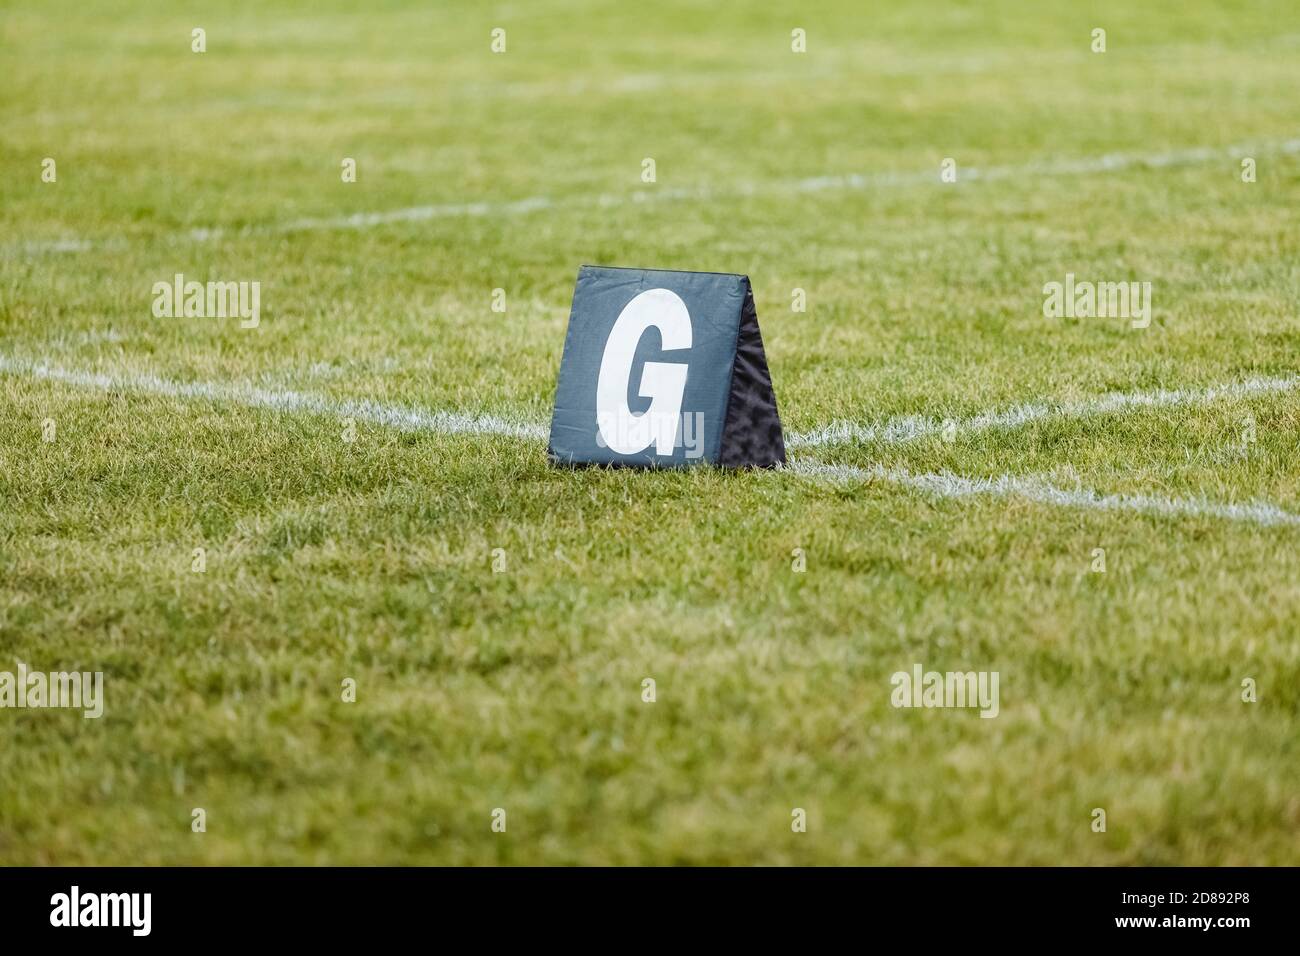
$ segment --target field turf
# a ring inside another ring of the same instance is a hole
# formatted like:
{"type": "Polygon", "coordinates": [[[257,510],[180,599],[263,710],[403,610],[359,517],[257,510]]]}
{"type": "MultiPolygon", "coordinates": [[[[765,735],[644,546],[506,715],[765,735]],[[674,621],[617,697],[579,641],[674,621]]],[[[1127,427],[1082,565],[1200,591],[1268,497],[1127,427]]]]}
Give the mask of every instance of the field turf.
{"type": "Polygon", "coordinates": [[[51,709],[0,709],[0,864],[1300,864],[1300,326],[1300,10],[1293,2],[631,3],[13,3],[0,12],[0,669],[103,671],[104,717],[51,709]],[[791,444],[791,469],[764,472],[555,470],[545,462],[545,436],[575,274],[581,263],[748,273],[783,419],[796,440],[832,424],[957,423],[900,438],[897,426],[791,444]],[[151,287],[175,276],[261,282],[261,320],[155,317],[151,287]],[[1001,711],[893,708],[891,674],[932,669],[999,673],[1001,711]],[[1044,317],[1044,284],[1078,280],[1151,282],[1152,320],[1044,317]],[[980,416],[1026,405],[1043,412],[981,428],[980,416]],[[438,411],[472,417],[462,431],[438,427],[438,411]],[[414,412],[409,428],[382,420],[396,407],[414,412]]]}

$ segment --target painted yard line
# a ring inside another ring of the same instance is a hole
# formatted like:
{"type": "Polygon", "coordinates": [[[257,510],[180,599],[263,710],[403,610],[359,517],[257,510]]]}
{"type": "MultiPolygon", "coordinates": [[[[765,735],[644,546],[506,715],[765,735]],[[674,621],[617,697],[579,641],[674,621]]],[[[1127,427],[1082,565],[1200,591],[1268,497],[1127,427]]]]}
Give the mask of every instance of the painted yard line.
{"type": "Polygon", "coordinates": [[[789,448],[816,447],[847,442],[901,444],[942,433],[948,428],[956,435],[966,435],[995,429],[1009,430],[1047,419],[1071,419],[1113,414],[1136,409],[1203,405],[1221,400],[1292,392],[1300,388],[1300,374],[1279,377],[1256,377],[1233,383],[1195,388],[1107,394],[1096,398],[1062,403],[1033,402],[960,419],[940,419],[922,416],[903,416],[879,422],[836,421],[808,432],[792,434],[787,437],[789,448]]]}
{"type": "MultiPolygon", "coordinates": [[[[556,208],[608,208],[635,204],[748,197],[769,194],[884,189],[940,182],[937,169],[915,171],[833,175],[746,183],[723,187],[655,187],[631,193],[565,197],[537,196],[509,201],[481,201],[421,205],[335,216],[299,218],[282,222],[236,229],[209,227],[181,230],[172,236],[173,241],[201,243],[215,240],[327,230],[368,229],[386,225],[465,217],[519,216],[556,208]]],[[[1195,147],[1156,153],[1124,153],[1014,165],[960,168],[957,184],[1026,178],[1086,175],[1140,168],[1166,168],[1255,155],[1300,153],[1300,137],[1280,142],[1222,147],[1195,147]]],[[[57,240],[19,242],[2,247],[7,255],[71,252],[124,247],[127,240],[71,237],[57,240]]]]}
{"type": "MultiPolygon", "coordinates": [[[[786,441],[789,448],[816,447],[847,442],[901,444],[941,433],[950,426],[958,436],[996,429],[1013,429],[1046,419],[1086,418],[1137,409],[1203,405],[1222,400],[1292,392],[1300,388],[1300,374],[1280,377],[1257,377],[1235,382],[1200,387],[1107,394],[1096,398],[1062,403],[1034,402],[954,420],[907,415],[877,423],[835,422],[809,432],[788,434],[786,441]]],[[[261,389],[251,385],[174,381],[147,374],[110,375],[65,369],[49,364],[0,355],[0,371],[101,389],[124,388],[165,395],[218,398],[264,407],[323,412],[416,430],[475,432],[486,434],[512,434],[518,437],[545,438],[548,432],[547,423],[513,421],[494,416],[478,416],[377,403],[370,400],[339,400],[294,391],[261,389]]]]}
{"type": "Polygon", "coordinates": [[[548,430],[544,425],[514,421],[496,416],[425,410],[408,406],[384,404],[370,400],[333,399],[292,391],[267,390],[249,385],[227,384],[200,381],[182,382],[145,374],[112,375],[64,369],[39,362],[31,362],[0,355],[0,373],[20,374],[36,379],[102,391],[126,390],[158,396],[228,402],[276,411],[313,413],[391,427],[405,431],[423,431],[447,434],[497,435],[538,440],[546,437],[548,430]]]}
{"type": "Polygon", "coordinates": [[[797,460],[786,466],[785,470],[819,480],[841,482],[882,481],[911,488],[936,497],[957,499],[978,496],[1017,498],[1047,505],[1105,511],[1127,511],[1150,515],[1176,517],[1207,517],[1270,527],[1300,527],[1300,515],[1266,502],[1240,504],[1215,502],[1202,498],[1172,498],[1161,496],[1129,494],[1104,494],[1091,489],[1057,487],[1034,475],[1018,476],[1006,474],[988,478],[970,478],[948,472],[916,473],[903,468],[876,465],[861,467],[797,460]]]}
{"type": "MultiPolygon", "coordinates": [[[[1036,70],[1051,70],[1096,60],[1090,50],[1052,48],[1030,51],[1003,48],[953,54],[901,48],[885,43],[849,48],[823,45],[819,40],[815,65],[779,71],[764,69],[693,71],[592,72],[570,78],[505,81],[467,80],[435,74],[407,86],[386,83],[383,92],[354,92],[344,98],[264,89],[253,95],[205,98],[201,101],[151,101],[148,118],[217,113],[244,116],[251,110],[274,108],[301,114],[314,110],[328,113],[407,109],[434,116],[440,107],[481,100],[651,93],[723,87],[745,90],[802,83],[823,84],[830,81],[859,84],[871,83],[881,77],[981,73],[1008,68],[1031,74],[1036,70]]],[[[22,122],[44,126],[89,127],[100,118],[100,110],[79,108],[60,112],[34,107],[32,112],[15,118],[22,122]]],[[[1300,33],[1254,39],[1249,47],[1233,47],[1231,54],[1274,60],[1277,47],[1290,48],[1300,44],[1300,33]]],[[[1205,55],[1204,44],[1176,42],[1143,45],[1144,56],[1154,60],[1205,55]]]]}
{"type": "MultiPolygon", "coordinates": [[[[373,401],[335,400],[294,392],[284,392],[208,382],[179,382],[145,374],[111,375],[68,370],[0,355],[0,372],[104,391],[123,389],[161,396],[229,402],[284,412],[300,412],[360,420],[405,430],[452,434],[500,435],[539,441],[548,434],[545,424],[516,422],[497,417],[422,410],[414,407],[384,405],[373,401]]],[[[1200,499],[1181,499],[1140,495],[1106,495],[1086,488],[1060,489],[1037,477],[1004,475],[992,478],[969,478],[947,472],[915,473],[903,468],[874,465],[863,467],[822,463],[814,460],[796,460],[782,469],[801,476],[834,481],[884,481],[913,488],[939,497],[961,498],[979,495],[1015,497],[1058,506],[1176,516],[1206,516],[1267,526],[1300,526],[1300,516],[1268,503],[1226,504],[1200,499]]]]}

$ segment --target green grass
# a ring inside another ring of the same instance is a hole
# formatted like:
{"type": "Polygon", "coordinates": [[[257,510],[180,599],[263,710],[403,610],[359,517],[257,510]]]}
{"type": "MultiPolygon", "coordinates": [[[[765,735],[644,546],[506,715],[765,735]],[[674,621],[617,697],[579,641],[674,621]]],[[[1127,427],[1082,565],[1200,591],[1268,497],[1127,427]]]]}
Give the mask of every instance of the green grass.
{"type": "MultiPolygon", "coordinates": [[[[102,720],[56,710],[0,710],[0,864],[481,863],[1300,864],[1300,528],[1058,507],[1005,497],[936,498],[887,482],[828,483],[789,473],[554,471],[537,441],[397,432],[363,423],[349,445],[336,418],[45,381],[17,371],[0,377],[0,668],[104,670],[107,700],[102,720]],[[890,675],[919,661],[929,669],[1000,671],[1001,715],[890,707],[890,675]],[[793,807],[809,811],[808,833],[791,833],[793,807]],[[207,833],[190,832],[192,808],[208,811],[207,833]],[[207,573],[189,571],[194,547],[207,549],[207,573]],[[1258,681],[1258,703],[1240,701],[1244,677],[1258,681]],[[507,833],[490,832],[495,807],[508,810],[507,833]],[[1091,832],[1093,807],[1107,810],[1108,832],[1091,832]],[[1099,546],[1108,572],[1088,573],[1099,546]]],[[[1004,3],[960,4],[587,4],[445,5],[244,3],[214,15],[198,4],[4,4],[0,21],[0,356],[85,372],[233,383],[546,421],[579,263],[744,272],[752,276],[780,408],[789,431],[904,414],[960,417],[1014,404],[1296,372],[1300,175],[1294,100],[1300,17],[1292,3],[1004,3]],[[1145,331],[1108,319],[1045,320],[1041,288],[1065,276],[1153,282],[1155,322],[1145,331]],[[262,323],[152,317],[151,284],[174,275],[262,282],[262,323]],[[541,196],[548,209],[283,233],[293,219],[541,196]],[[1032,170],[1101,154],[1155,155],[1214,146],[1217,158],[1065,176],[1032,170]],[[890,187],[804,192],[794,181],[851,173],[900,176],[890,187]],[[1241,183],[1238,143],[1258,158],[1258,182],[1241,183]],[[962,181],[976,166],[1025,170],[996,180],[962,181]],[[52,252],[33,243],[92,239],[83,251],[52,252]],[[359,182],[339,182],[342,157],[358,159],[359,182]],[[508,53],[488,52],[494,26],[508,29],[508,53]],[[958,160],[958,184],[939,184],[938,164],[958,160]],[[792,28],[808,30],[808,54],[790,53],[792,28]],[[1089,52],[1094,26],[1108,29],[1108,53],[1089,52]],[[208,53],[190,53],[192,27],[207,29],[208,53]],[[216,225],[228,234],[199,243],[187,231],[216,225]],[[640,182],[642,158],[656,158],[658,183],[640,182]],[[40,182],[44,156],[57,159],[58,183],[40,182]],[[807,289],[808,312],[790,311],[793,288],[807,289]]],[[[822,461],[969,475],[1038,475],[1107,492],[1300,506],[1300,392],[891,444],[865,443],[801,452],[822,461]],[[1237,452],[1247,415],[1259,440],[1237,452]]]]}

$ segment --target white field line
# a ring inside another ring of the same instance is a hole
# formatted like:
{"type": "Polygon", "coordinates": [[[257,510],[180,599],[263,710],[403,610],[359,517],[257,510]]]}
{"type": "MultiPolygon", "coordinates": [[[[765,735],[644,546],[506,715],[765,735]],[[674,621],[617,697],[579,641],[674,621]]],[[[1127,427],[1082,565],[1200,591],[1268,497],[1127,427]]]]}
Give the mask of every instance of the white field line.
{"type": "Polygon", "coordinates": [[[1104,494],[1088,488],[1062,488],[1049,484],[1039,476],[1015,476],[1006,474],[988,478],[969,478],[948,472],[914,473],[904,468],[875,465],[859,467],[798,460],[786,466],[787,470],[816,479],[847,483],[862,481],[883,481],[908,487],[939,498],[960,498],[982,496],[1017,498],[1048,505],[1107,511],[1129,511],[1159,516],[1210,517],[1265,526],[1283,526],[1300,527],[1300,515],[1266,502],[1240,504],[1216,502],[1202,498],[1173,498],[1161,496],[1132,494],[1104,494]]]}
{"type": "Polygon", "coordinates": [[[1279,377],[1256,377],[1237,382],[1205,387],[1106,394],[1096,398],[1060,403],[1033,402],[959,419],[940,419],[922,416],[903,416],[878,422],[837,421],[805,433],[790,434],[787,438],[789,448],[816,447],[846,442],[901,444],[942,433],[948,428],[953,435],[967,435],[990,430],[1010,430],[1048,419],[1074,419],[1113,414],[1138,409],[1202,405],[1222,400],[1291,392],[1300,389],[1300,374],[1279,377]]]}
{"type": "MultiPolygon", "coordinates": [[[[221,401],[284,412],[303,412],[368,422],[404,430],[450,434],[500,435],[540,441],[548,432],[545,424],[513,421],[493,416],[471,415],[381,404],[373,401],[337,400],[289,391],[273,391],[250,386],[200,382],[179,382],[146,374],[112,375],[70,370],[0,355],[0,372],[102,391],[128,390],[167,397],[221,401]]],[[[913,488],[940,498],[962,498],[979,495],[1020,498],[1049,505],[1172,516],[1205,516],[1266,526],[1300,526],[1300,516],[1268,503],[1227,504],[1201,499],[1183,499],[1144,495],[1107,495],[1085,488],[1058,488],[1035,476],[1003,475],[991,478],[969,478],[946,472],[922,473],[877,464],[865,467],[831,464],[804,459],[791,462],[784,470],[816,479],[845,482],[878,480],[913,488]]]]}
{"type": "MultiPolygon", "coordinates": [[[[737,184],[720,188],[707,186],[677,188],[657,185],[633,193],[585,195],[558,198],[544,195],[508,201],[480,201],[421,205],[335,216],[297,218],[278,223],[241,228],[209,227],[182,230],[169,237],[173,241],[201,243],[231,237],[271,235],[324,230],[368,229],[384,225],[466,217],[512,217],[562,207],[617,207],[631,204],[735,198],[769,194],[886,189],[940,182],[937,168],[921,171],[833,175],[737,184]]],[[[1086,175],[1138,168],[1163,168],[1273,153],[1300,154],[1300,138],[1267,144],[1185,148],[1157,153],[1117,153],[1090,157],[988,167],[964,167],[959,170],[957,186],[962,183],[1086,175]]],[[[15,251],[27,255],[126,247],[127,240],[68,237],[56,240],[23,241],[3,247],[8,255],[15,251]]]]}
{"type": "MultiPolygon", "coordinates": [[[[902,50],[885,45],[825,49],[819,44],[815,64],[777,72],[767,69],[696,72],[665,71],[586,74],[567,79],[496,81],[473,80],[453,82],[449,78],[429,77],[423,85],[403,86],[385,83],[384,92],[337,97],[296,95],[264,90],[255,95],[206,98],[201,102],[149,102],[150,117],[220,113],[246,115],[250,110],[273,107],[301,114],[312,111],[361,113],[378,109],[407,109],[428,114],[438,106],[485,100],[644,93],[724,87],[728,88],[785,87],[801,83],[825,84],[829,79],[861,85],[875,83],[880,77],[982,73],[1012,66],[1030,74],[1037,69],[1058,69],[1067,64],[1077,65],[1096,58],[1090,51],[1047,49],[1028,54],[1022,50],[979,51],[966,54],[932,54],[914,49],[902,50]]],[[[47,126],[90,126],[100,119],[99,110],[78,109],[57,113],[42,109],[37,115],[23,118],[47,126]]],[[[1176,43],[1143,45],[1144,57],[1162,59],[1204,55],[1204,46],[1176,43]]],[[[1300,46],[1300,34],[1282,34],[1262,40],[1256,50],[1238,49],[1234,52],[1275,60],[1272,48],[1300,46]]]]}
{"type": "Polygon", "coordinates": [[[247,385],[206,382],[182,382],[145,374],[132,373],[113,375],[64,369],[41,362],[31,362],[0,355],[0,372],[102,391],[124,390],[166,397],[220,401],[284,412],[306,412],[386,426],[405,431],[422,431],[449,434],[498,435],[537,440],[546,437],[548,430],[544,425],[510,420],[496,416],[425,410],[408,406],[383,404],[370,400],[334,399],[292,391],[270,390],[247,385]]]}

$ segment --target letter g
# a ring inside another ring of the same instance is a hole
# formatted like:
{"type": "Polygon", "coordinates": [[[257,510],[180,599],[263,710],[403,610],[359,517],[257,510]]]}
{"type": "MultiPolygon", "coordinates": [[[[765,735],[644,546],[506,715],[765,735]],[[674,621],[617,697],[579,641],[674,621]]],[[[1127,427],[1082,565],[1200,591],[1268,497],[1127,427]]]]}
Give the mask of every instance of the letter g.
{"type": "Polygon", "coordinates": [[[650,408],[640,415],[632,414],[627,401],[628,387],[637,346],[647,329],[654,327],[660,332],[663,351],[689,349],[692,345],[692,328],[689,313],[683,300],[673,292],[660,288],[641,292],[625,306],[615,322],[606,343],[597,384],[597,422],[600,435],[609,448],[619,454],[638,454],[654,443],[657,455],[671,455],[675,446],[688,370],[687,364],[645,362],[638,393],[641,397],[651,399],[650,408]]]}

